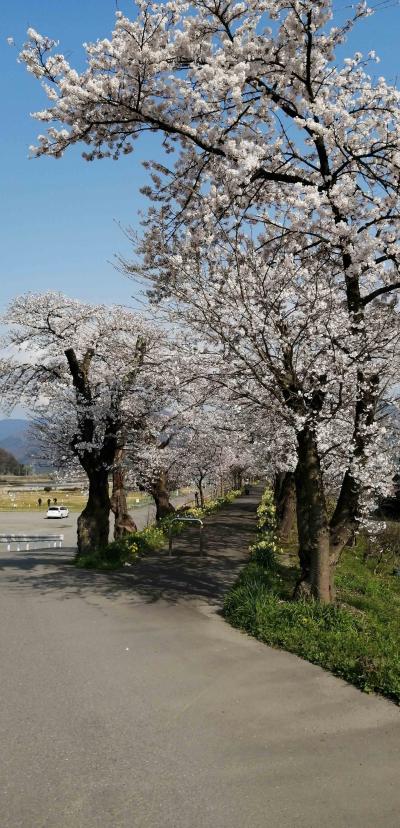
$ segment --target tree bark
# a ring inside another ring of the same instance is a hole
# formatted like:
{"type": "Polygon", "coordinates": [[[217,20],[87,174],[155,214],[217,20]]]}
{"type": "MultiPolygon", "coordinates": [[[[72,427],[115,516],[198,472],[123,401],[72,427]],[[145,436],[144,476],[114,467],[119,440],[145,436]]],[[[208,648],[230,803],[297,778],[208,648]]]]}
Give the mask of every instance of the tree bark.
{"type": "Polygon", "coordinates": [[[295,595],[299,597],[311,596],[324,603],[330,603],[332,599],[330,577],[329,546],[329,529],[322,476],[315,435],[307,425],[298,435],[298,463],[295,474],[297,513],[297,521],[299,541],[299,555],[301,570],[301,576],[296,588],[295,595]]]}
{"type": "Polygon", "coordinates": [[[331,564],[334,568],[337,564],[344,546],[348,543],[356,527],[356,518],[358,510],[359,490],[359,484],[354,479],[347,469],[335,509],[330,522],[330,556],[331,564]]]}
{"type": "MultiPolygon", "coordinates": [[[[339,497],[330,524],[330,555],[332,568],[335,568],[339,560],[343,548],[348,542],[357,526],[361,488],[360,482],[355,479],[348,468],[343,479],[339,497]]],[[[374,423],[379,387],[379,377],[376,373],[367,378],[361,370],[358,370],[358,383],[361,389],[360,396],[356,403],[353,440],[355,447],[354,455],[362,465],[366,459],[365,453],[368,445],[368,431],[365,426],[369,427],[374,423]]]]}
{"type": "Polygon", "coordinates": [[[276,514],[277,528],[280,537],[284,540],[288,539],[295,526],[296,518],[296,485],[294,472],[279,473],[275,476],[274,487],[274,495],[276,514]]]}
{"type": "Polygon", "coordinates": [[[162,471],[156,475],[151,484],[150,488],[150,492],[155,502],[156,508],[156,520],[157,522],[169,515],[174,513],[175,509],[171,502],[170,503],[167,481],[167,474],[162,471]]]}
{"type": "Polygon", "coordinates": [[[93,469],[88,473],[89,481],[89,492],[87,504],[78,519],[77,533],[78,537],[78,553],[83,554],[104,548],[108,544],[109,536],[109,524],[110,502],[108,484],[108,471],[103,468],[101,469],[93,469]]]}
{"type": "Polygon", "coordinates": [[[203,508],[204,506],[204,499],[203,482],[203,478],[200,478],[197,484],[200,502],[200,507],[203,508]]]}
{"type": "MultiPolygon", "coordinates": [[[[114,539],[116,540],[130,533],[137,531],[137,526],[131,517],[128,512],[125,484],[125,472],[121,462],[114,466],[112,478],[113,480],[113,486],[111,500],[111,508],[115,516],[114,529],[114,539]]],[[[119,457],[116,461],[121,461],[123,457],[119,457]]]]}

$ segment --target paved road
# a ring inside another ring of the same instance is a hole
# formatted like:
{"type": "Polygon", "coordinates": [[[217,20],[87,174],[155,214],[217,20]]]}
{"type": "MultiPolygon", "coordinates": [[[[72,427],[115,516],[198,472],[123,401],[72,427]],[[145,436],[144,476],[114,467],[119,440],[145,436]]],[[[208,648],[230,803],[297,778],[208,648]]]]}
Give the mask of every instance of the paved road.
{"type": "Polygon", "coordinates": [[[109,576],[74,571],[63,551],[4,556],[1,562],[0,635],[0,735],[2,750],[0,820],[2,828],[323,828],[399,828],[400,723],[398,709],[387,701],[362,694],[326,673],[286,653],[274,651],[230,628],[216,613],[224,587],[232,580],[242,558],[238,535],[247,543],[255,500],[243,498],[220,515],[209,533],[208,564],[198,558],[150,560],[137,569],[109,576]]]}

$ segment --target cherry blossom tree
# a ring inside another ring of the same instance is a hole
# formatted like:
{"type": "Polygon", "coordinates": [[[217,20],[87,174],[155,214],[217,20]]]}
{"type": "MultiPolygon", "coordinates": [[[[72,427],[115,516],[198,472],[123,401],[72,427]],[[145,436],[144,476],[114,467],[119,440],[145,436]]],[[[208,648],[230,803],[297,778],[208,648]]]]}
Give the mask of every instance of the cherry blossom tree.
{"type": "Polygon", "coordinates": [[[11,407],[22,400],[37,409],[54,455],[64,465],[73,461],[78,463],[86,473],[89,485],[88,502],[78,520],[78,548],[80,552],[103,547],[108,543],[110,506],[114,506],[118,533],[128,519],[123,483],[122,456],[128,431],[131,441],[140,434],[147,416],[164,403],[161,362],[165,339],[164,334],[140,316],[117,306],[92,305],[68,298],[58,293],[23,295],[14,300],[3,320],[11,328],[5,342],[13,354],[4,362],[1,379],[2,389],[11,407]],[[113,505],[109,496],[109,476],[111,472],[118,476],[118,486],[114,478],[113,505]]]}
{"type": "Polygon", "coordinates": [[[217,424],[215,418],[215,407],[212,423],[209,408],[205,409],[202,403],[204,396],[212,395],[212,387],[207,393],[203,380],[199,383],[192,368],[182,359],[178,362],[174,352],[175,377],[186,386],[175,388],[175,399],[169,401],[170,405],[147,422],[147,430],[135,456],[130,456],[129,459],[136,483],[153,497],[156,507],[156,517],[157,521],[173,513],[175,509],[170,500],[170,493],[174,488],[196,484],[201,503],[204,503],[202,484],[209,469],[214,469],[218,463],[217,454],[220,449],[220,443],[217,436],[217,424]],[[203,460],[207,467],[199,470],[203,460]]]}
{"type": "MultiPolygon", "coordinates": [[[[216,221],[213,236],[200,237],[200,232],[168,237],[159,223],[152,225],[142,246],[145,261],[142,271],[163,298],[161,306],[171,318],[183,320],[206,341],[220,367],[214,378],[236,401],[243,400],[252,412],[260,435],[263,428],[260,418],[275,417],[278,430],[274,432],[277,472],[288,471],[292,490],[295,483],[303,587],[319,594],[333,595],[333,573],[344,544],[357,527],[366,493],[377,495],[371,484],[371,474],[378,489],[386,487],[391,474],[382,454],[382,444],[376,412],[382,394],[390,394],[398,377],[400,332],[397,306],[383,295],[370,304],[367,324],[360,335],[346,309],[345,291],[338,277],[338,270],[312,250],[300,258],[297,249],[291,251],[291,240],[259,246],[236,227],[228,232],[216,221]],[[364,363],[366,376],[380,379],[366,421],[359,418],[359,366],[364,363]],[[338,496],[336,508],[329,522],[326,501],[326,484],[334,481],[338,496]],[[282,430],[290,461],[284,463],[277,436],[282,430]],[[354,487],[348,492],[349,475],[354,487]]],[[[279,499],[284,523],[288,501],[279,499]]]]}
{"type": "MultiPolygon", "coordinates": [[[[138,15],[133,21],[119,12],[112,37],[87,46],[87,67],[80,75],[62,55],[53,54],[54,42],[32,30],[22,57],[29,71],[42,81],[51,104],[35,117],[50,125],[35,152],[59,157],[71,144],[84,143],[87,160],[129,153],[142,132],[161,131],[166,154],[176,151],[176,164],[152,163],[152,185],[146,190],[153,203],[149,217],[149,251],[157,246],[157,234],[186,243],[186,235],[197,236],[201,251],[215,240],[215,223],[223,224],[224,234],[239,232],[239,256],[245,233],[267,267],[277,274],[276,255],[291,284],[287,304],[303,301],[303,284],[322,281],[324,298],[311,290],[308,301],[317,302],[319,323],[314,315],[316,370],[312,359],[298,389],[295,367],[288,361],[279,390],[294,430],[298,459],[297,510],[301,517],[300,545],[314,595],[327,602],[332,597],[328,559],[335,561],[357,520],[364,489],[363,472],[378,443],[375,415],[384,384],[380,358],[376,358],[378,337],[382,334],[385,345],[393,341],[396,292],[399,288],[399,216],[400,128],[399,91],[381,77],[373,81],[367,65],[376,62],[375,52],[365,57],[359,52],[339,63],[335,53],[355,23],[370,13],[364,2],[357,6],[352,20],[332,23],[332,4],[326,0],[251,0],[247,3],[172,0],[168,3],[137,3],[138,15]],[[322,476],[320,422],[330,401],[334,409],[344,391],[352,413],[345,419],[349,450],[334,516],[328,526],[322,476]],[[339,360],[339,377],[347,360],[353,381],[341,387],[333,378],[335,359],[339,360]],[[329,368],[317,352],[324,324],[329,330],[329,368]]],[[[160,260],[155,293],[169,292],[170,270],[160,260]]],[[[274,364],[266,382],[257,380],[258,389],[272,383],[274,364]]],[[[308,304],[307,321],[313,306],[308,304]]]]}
{"type": "Polygon", "coordinates": [[[175,488],[175,478],[171,478],[171,462],[169,447],[174,431],[169,430],[166,421],[170,419],[167,411],[163,410],[155,417],[146,419],[140,441],[136,440],[127,442],[125,458],[128,480],[135,486],[151,495],[154,501],[156,509],[156,522],[176,512],[170,498],[171,491],[175,488]]]}
{"type": "Polygon", "coordinates": [[[204,411],[196,412],[197,415],[179,436],[175,445],[175,467],[180,468],[181,474],[187,482],[193,481],[196,487],[198,502],[200,506],[204,508],[206,488],[211,486],[215,488],[222,479],[227,469],[224,454],[224,444],[220,434],[216,428],[215,417],[204,411]]]}
{"type": "MultiPolygon", "coordinates": [[[[169,499],[170,490],[179,486],[196,486],[198,500],[203,506],[206,486],[215,489],[232,480],[240,488],[242,475],[246,470],[254,472],[260,468],[254,456],[251,435],[247,434],[244,420],[212,377],[210,364],[205,372],[204,359],[199,365],[192,351],[185,351],[181,338],[178,363],[174,352],[174,370],[178,385],[169,406],[148,421],[148,430],[135,456],[128,459],[137,485],[152,494],[156,504],[157,520],[173,512],[174,508],[169,499]],[[202,376],[198,376],[199,368],[202,376]]],[[[261,468],[265,475],[265,465],[261,468]]]]}

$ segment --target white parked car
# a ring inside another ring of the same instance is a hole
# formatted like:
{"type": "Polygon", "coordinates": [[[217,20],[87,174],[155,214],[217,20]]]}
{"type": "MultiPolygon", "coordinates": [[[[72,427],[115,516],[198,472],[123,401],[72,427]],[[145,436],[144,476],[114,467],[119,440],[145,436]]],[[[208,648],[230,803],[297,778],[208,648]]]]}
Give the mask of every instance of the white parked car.
{"type": "Polygon", "coordinates": [[[68,508],[62,505],[55,505],[49,507],[46,516],[48,518],[57,519],[64,518],[68,517],[69,513],[68,508]]]}

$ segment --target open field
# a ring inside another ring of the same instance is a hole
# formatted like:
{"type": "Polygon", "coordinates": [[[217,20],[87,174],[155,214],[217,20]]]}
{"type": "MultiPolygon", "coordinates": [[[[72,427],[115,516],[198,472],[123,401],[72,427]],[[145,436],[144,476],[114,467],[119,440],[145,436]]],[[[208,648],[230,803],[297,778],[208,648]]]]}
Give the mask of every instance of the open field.
{"type": "MultiPolygon", "coordinates": [[[[65,491],[56,488],[48,492],[41,489],[34,491],[14,490],[10,492],[6,488],[0,489],[0,511],[19,511],[46,512],[48,499],[50,498],[52,505],[56,497],[58,504],[64,504],[73,512],[81,512],[85,505],[87,500],[87,495],[81,491],[65,491]],[[38,501],[39,497],[43,501],[39,508],[38,501]]],[[[141,506],[151,504],[152,500],[150,496],[141,492],[133,492],[128,494],[128,505],[130,509],[135,509],[141,506]]],[[[183,494],[187,494],[184,490],[183,494]]]]}
{"type": "Polygon", "coordinates": [[[0,491],[0,511],[31,511],[44,514],[47,509],[47,500],[50,499],[52,504],[56,497],[58,504],[65,504],[72,511],[82,511],[86,502],[87,497],[80,492],[67,492],[57,489],[47,492],[42,489],[34,491],[20,491],[16,490],[11,492],[4,489],[0,491]],[[40,497],[42,501],[41,506],[37,505],[40,497]]]}
{"type": "MultiPolygon", "coordinates": [[[[15,488],[10,489],[10,485],[0,484],[0,512],[21,511],[43,513],[47,512],[47,500],[51,500],[52,505],[57,498],[57,504],[65,504],[73,512],[81,512],[87,501],[87,494],[84,490],[74,491],[61,489],[56,487],[49,492],[39,485],[37,489],[33,491],[15,488]],[[40,497],[42,501],[41,506],[37,505],[40,497]]],[[[128,493],[127,499],[129,509],[134,510],[140,507],[150,505],[154,502],[150,496],[143,492],[135,491],[128,493]]],[[[174,494],[170,497],[183,497],[190,501],[193,497],[190,488],[185,487],[174,494]]],[[[28,484],[32,481],[28,478],[28,484]]]]}
{"type": "Polygon", "coordinates": [[[25,475],[8,475],[0,474],[0,487],[13,485],[17,486],[26,485],[39,485],[42,483],[45,485],[49,479],[49,474],[25,475]]]}
{"type": "MultiPolygon", "coordinates": [[[[45,513],[47,509],[48,498],[53,505],[56,498],[57,505],[64,504],[73,512],[81,512],[86,504],[87,500],[87,492],[83,484],[69,483],[63,488],[50,478],[48,474],[23,477],[11,475],[0,475],[0,512],[18,511],[27,512],[45,513]],[[39,497],[42,501],[40,507],[38,502],[39,497]],[[76,490],[71,487],[75,484],[76,490]]],[[[134,510],[143,506],[151,505],[153,501],[149,495],[140,491],[132,491],[127,494],[128,508],[134,510]]],[[[179,497],[192,498],[190,487],[183,487],[177,492],[173,493],[172,497],[179,497]]]]}

